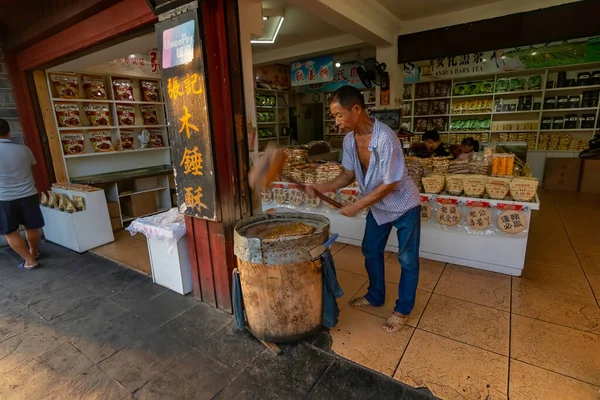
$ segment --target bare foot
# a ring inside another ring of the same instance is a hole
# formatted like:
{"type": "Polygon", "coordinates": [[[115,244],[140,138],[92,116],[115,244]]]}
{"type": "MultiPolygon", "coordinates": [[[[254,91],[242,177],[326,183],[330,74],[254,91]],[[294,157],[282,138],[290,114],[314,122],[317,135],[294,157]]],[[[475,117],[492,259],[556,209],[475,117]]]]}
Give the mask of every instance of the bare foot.
{"type": "Polygon", "coordinates": [[[383,328],[386,332],[391,333],[397,332],[399,330],[405,325],[409,318],[409,315],[405,315],[397,312],[393,312],[387,319],[386,323],[384,323],[383,328]]]}
{"type": "Polygon", "coordinates": [[[30,250],[30,254],[32,255],[33,259],[37,259],[40,255],[39,249],[36,253],[35,253],[30,250]]]}

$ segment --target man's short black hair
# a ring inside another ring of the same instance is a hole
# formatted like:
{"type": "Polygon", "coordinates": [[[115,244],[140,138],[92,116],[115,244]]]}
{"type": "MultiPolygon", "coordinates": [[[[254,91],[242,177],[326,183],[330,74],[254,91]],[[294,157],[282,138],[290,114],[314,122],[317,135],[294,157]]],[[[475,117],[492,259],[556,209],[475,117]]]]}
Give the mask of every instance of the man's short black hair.
{"type": "Polygon", "coordinates": [[[434,141],[435,142],[439,142],[440,140],[440,136],[438,132],[434,130],[427,130],[422,136],[422,141],[424,142],[430,139],[434,141]]]}
{"type": "Polygon", "coordinates": [[[355,105],[359,105],[363,110],[365,107],[364,96],[358,89],[352,86],[345,85],[341,87],[336,91],[331,99],[330,103],[336,102],[340,104],[344,109],[350,110],[355,105]]]}
{"type": "Polygon", "coordinates": [[[4,137],[9,135],[11,131],[9,123],[5,120],[4,119],[0,119],[0,136],[4,137]]]}

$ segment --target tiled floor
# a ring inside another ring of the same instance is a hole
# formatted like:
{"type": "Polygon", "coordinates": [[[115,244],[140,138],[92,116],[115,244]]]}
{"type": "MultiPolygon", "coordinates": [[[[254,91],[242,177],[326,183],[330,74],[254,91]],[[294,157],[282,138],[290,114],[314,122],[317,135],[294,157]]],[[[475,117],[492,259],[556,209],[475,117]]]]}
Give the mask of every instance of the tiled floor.
{"type": "Polygon", "coordinates": [[[139,233],[133,236],[126,230],[121,230],[114,233],[115,238],[114,242],[91,250],[92,252],[119,263],[151,276],[151,268],[146,237],[139,233]]]}
{"type": "Polygon", "coordinates": [[[448,399],[600,399],[600,196],[588,196],[572,193],[541,191],[540,196],[542,205],[541,210],[533,213],[525,270],[522,277],[514,277],[422,259],[416,306],[407,325],[400,332],[389,335],[380,328],[393,309],[400,273],[395,255],[389,255],[386,262],[386,303],[384,307],[351,308],[348,303],[352,298],[366,293],[368,282],[359,248],[348,246],[336,246],[334,255],[340,283],[345,293],[339,300],[341,311],[339,325],[330,331],[333,351],[342,356],[413,386],[427,386],[437,397],[448,399]]]}
{"type": "MultiPolygon", "coordinates": [[[[0,399],[14,400],[103,400],[140,399],[180,400],[303,399],[325,400],[340,399],[432,399],[429,391],[415,389],[390,377],[364,368],[309,343],[282,347],[284,354],[279,356],[271,352],[249,334],[234,328],[231,316],[196,301],[190,296],[181,296],[152,283],[149,277],[89,253],[80,255],[50,244],[43,244],[42,268],[33,272],[17,269],[17,259],[9,248],[0,249],[0,399]]],[[[326,343],[329,337],[324,333],[317,341],[326,343]]]]}

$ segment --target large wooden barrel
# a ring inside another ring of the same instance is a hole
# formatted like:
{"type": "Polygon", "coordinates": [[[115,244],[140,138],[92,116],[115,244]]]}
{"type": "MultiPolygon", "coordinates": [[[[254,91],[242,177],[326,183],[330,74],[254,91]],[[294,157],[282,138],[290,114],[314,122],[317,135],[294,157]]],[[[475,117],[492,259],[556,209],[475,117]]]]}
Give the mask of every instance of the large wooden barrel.
{"type": "Polygon", "coordinates": [[[287,213],[265,214],[245,219],[236,224],[234,234],[235,248],[248,327],[255,336],[265,341],[277,343],[290,343],[295,342],[317,331],[322,323],[323,304],[322,289],[323,282],[321,260],[311,261],[310,250],[324,243],[328,239],[330,223],[328,218],[315,214],[287,213]],[[263,228],[268,229],[276,224],[286,222],[302,222],[315,227],[315,231],[310,235],[268,240],[257,237],[256,232],[263,228]]]}

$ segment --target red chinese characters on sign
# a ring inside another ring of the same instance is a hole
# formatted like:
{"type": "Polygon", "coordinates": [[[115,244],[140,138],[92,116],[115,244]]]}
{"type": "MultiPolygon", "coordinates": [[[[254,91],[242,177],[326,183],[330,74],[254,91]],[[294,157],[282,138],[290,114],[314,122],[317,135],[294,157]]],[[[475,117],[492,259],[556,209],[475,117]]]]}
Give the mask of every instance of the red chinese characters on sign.
{"type": "Polygon", "coordinates": [[[152,70],[152,72],[158,72],[160,67],[160,65],[158,61],[158,54],[157,50],[153,50],[151,51],[150,52],[150,58],[152,70]]]}
{"type": "Polygon", "coordinates": [[[297,70],[295,74],[295,78],[296,82],[303,82],[305,79],[304,72],[301,70],[297,70]]]}
{"type": "Polygon", "coordinates": [[[311,67],[309,70],[309,74],[308,79],[309,81],[313,81],[317,78],[316,77],[315,73],[314,68],[311,67]]]}
{"type": "Polygon", "coordinates": [[[343,81],[344,82],[348,81],[348,79],[345,75],[345,73],[344,69],[338,69],[337,74],[336,81],[341,82],[343,81]]]}
{"type": "Polygon", "coordinates": [[[319,76],[324,79],[328,78],[329,76],[329,67],[325,65],[326,66],[322,66],[319,71],[319,76]]]}

